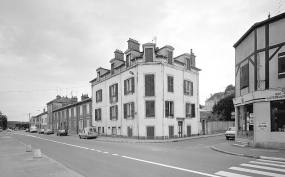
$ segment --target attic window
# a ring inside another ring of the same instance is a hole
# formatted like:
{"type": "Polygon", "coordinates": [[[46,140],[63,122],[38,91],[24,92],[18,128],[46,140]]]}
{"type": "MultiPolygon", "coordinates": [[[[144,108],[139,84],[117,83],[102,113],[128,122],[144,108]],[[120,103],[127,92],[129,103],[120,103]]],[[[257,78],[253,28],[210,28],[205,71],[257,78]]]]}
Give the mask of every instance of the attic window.
{"type": "Polygon", "coordinates": [[[114,63],[112,63],[111,66],[111,75],[115,74],[114,73],[114,63]]]}
{"type": "Polygon", "coordinates": [[[172,51],[168,51],[168,64],[173,64],[173,55],[172,51]]]}
{"type": "Polygon", "coordinates": [[[186,58],[186,69],[189,70],[191,69],[191,62],[189,58],[186,58]]]}
{"type": "Polygon", "coordinates": [[[153,48],[146,48],[145,51],[145,61],[148,62],[153,62],[153,48]]]}
{"type": "Polygon", "coordinates": [[[100,72],[97,72],[97,80],[100,81],[100,72]]]}
{"type": "Polygon", "coordinates": [[[128,54],[126,57],[126,67],[129,67],[130,66],[130,62],[131,54],[128,54]]]}

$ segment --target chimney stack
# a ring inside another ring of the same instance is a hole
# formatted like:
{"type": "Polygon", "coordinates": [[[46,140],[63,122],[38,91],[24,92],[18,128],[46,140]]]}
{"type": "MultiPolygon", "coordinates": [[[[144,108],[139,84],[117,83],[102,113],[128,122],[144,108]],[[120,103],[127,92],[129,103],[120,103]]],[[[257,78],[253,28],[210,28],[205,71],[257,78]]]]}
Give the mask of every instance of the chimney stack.
{"type": "Polygon", "coordinates": [[[56,97],[57,100],[60,100],[61,98],[60,94],[59,96],[58,94],[56,97]]]}
{"type": "Polygon", "coordinates": [[[124,59],[124,53],[121,51],[117,49],[116,50],[114,53],[115,53],[115,59],[125,60],[124,59]]]}
{"type": "Polygon", "coordinates": [[[128,49],[132,49],[138,51],[140,51],[140,44],[138,43],[139,42],[133,39],[129,38],[128,42],[127,40],[128,44],[128,49]]]}
{"type": "Polygon", "coordinates": [[[196,57],[193,52],[191,48],[190,53],[190,57],[192,61],[192,66],[196,67],[196,57]]]}
{"type": "Polygon", "coordinates": [[[85,100],[89,98],[88,95],[89,94],[82,94],[81,99],[81,101],[85,100]]]}

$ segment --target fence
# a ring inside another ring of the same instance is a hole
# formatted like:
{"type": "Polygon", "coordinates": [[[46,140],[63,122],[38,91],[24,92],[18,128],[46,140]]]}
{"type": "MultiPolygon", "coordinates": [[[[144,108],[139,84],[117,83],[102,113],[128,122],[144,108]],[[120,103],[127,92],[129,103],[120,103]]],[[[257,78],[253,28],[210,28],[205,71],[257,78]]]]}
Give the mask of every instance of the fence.
{"type": "Polygon", "coordinates": [[[201,123],[205,125],[202,125],[203,133],[204,134],[209,134],[224,133],[227,129],[229,127],[233,127],[235,126],[235,122],[233,121],[216,121],[212,122],[203,122],[201,123]]]}

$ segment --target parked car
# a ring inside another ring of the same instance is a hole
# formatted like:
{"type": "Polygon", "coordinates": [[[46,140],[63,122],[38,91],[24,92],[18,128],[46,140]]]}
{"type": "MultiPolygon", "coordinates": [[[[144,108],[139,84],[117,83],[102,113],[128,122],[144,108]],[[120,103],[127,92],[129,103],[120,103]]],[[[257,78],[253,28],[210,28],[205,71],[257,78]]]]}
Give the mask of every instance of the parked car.
{"type": "Polygon", "coordinates": [[[11,132],[11,128],[10,130],[8,127],[7,132],[11,132]]]}
{"type": "Polygon", "coordinates": [[[49,129],[46,129],[44,132],[44,134],[49,135],[49,134],[53,134],[54,133],[53,130],[49,129]]]}
{"type": "Polygon", "coordinates": [[[235,127],[229,127],[225,133],[225,136],[228,141],[230,138],[236,139],[235,138],[235,127]]]}
{"type": "Polygon", "coordinates": [[[57,132],[57,136],[63,136],[61,135],[67,136],[68,133],[67,130],[61,129],[63,130],[58,130],[57,132]]]}
{"type": "Polygon", "coordinates": [[[30,133],[37,133],[37,127],[35,126],[31,126],[30,129],[30,133]]]}
{"type": "Polygon", "coordinates": [[[29,132],[29,129],[27,127],[26,132],[29,132]]]}
{"type": "Polygon", "coordinates": [[[39,134],[44,134],[44,129],[39,129],[38,133],[39,131],[39,134]]]}
{"type": "Polygon", "coordinates": [[[85,139],[92,138],[96,138],[98,137],[98,133],[96,132],[96,128],[94,127],[86,127],[79,133],[79,137],[80,139],[83,138],[87,138],[85,139]]]}

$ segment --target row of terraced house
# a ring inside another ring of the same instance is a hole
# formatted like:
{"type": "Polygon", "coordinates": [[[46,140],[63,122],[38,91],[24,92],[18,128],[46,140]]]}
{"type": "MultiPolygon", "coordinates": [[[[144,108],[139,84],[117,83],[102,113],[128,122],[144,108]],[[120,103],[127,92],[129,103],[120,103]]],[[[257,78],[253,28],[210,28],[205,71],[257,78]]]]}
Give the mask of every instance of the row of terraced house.
{"type": "Polygon", "coordinates": [[[85,126],[95,126],[98,132],[104,136],[113,136],[146,139],[164,139],[191,136],[201,134],[201,128],[199,112],[199,73],[200,69],[196,67],[196,57],[192,51],[174,57],[174,47],[167,45],[161,48],[157,47],[155,43],[147,43],[142,45],[142,51],[140,45],[136,40],[130,39],[127,41],[128,47],[126,51],[115,50],[114,57],[110,61],[110,69],[106,69],[101,67],[97,68],[97,77],[91,81],[92,96],[89,99],[88,95],[81,95],[81,101],[78,101],[76,97],[71,98],[58,96],[53,100],[47,103],[47,111],[32,118],[39,120],[38,128],[65,129],[70,133],[79,133],[85,126]],[[44,119],[38,118],[47,115],[44,119]]]}

